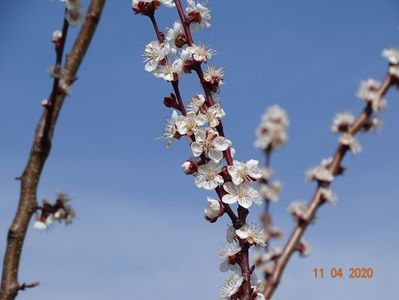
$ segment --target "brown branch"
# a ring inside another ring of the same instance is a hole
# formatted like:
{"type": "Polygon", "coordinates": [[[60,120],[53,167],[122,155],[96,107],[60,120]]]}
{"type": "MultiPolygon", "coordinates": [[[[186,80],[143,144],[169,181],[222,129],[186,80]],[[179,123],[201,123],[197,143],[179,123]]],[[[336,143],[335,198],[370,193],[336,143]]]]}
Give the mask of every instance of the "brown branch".
{"type": "MultiPolygon", "coordinates": [[[[319,183],[309,204],[307,212],[302,221],[298,222],[284,248],[276,263],[276,265],[269,279],[265,288],[264,295],[266,300],[270,300],[279,283],[285,268],[307,228],[307,227],[314,218],[318,209],[323,203],[320,189],[329,187],[331,183],[325,183],[321,184],[319,183]]],[[[354,135],[360,131],[373,114],[373,111],[369,102],[362,112],[357,118],[347,133],[354,135]]],[[[340,144],[336,150],[329,168],[333,175],[338,175],[341,170],[341,164],[343,159],[348,151],[348,147],[340,144]]],[[[386,94],[390,87],[395,84],[395,80],[392,75],[388,75],[377,91],[377,95],[381,98],[386,94]]]]}
{"type": "MultiPolygon", "coordinates": [[[[0,292],[0,300],[10,300],[15,299],[21,287],[31,287],[28,285],[19,285],[18,280],[18,273],[23,244],[31,218],[37,207],[37,189],[42,171],[50,151],[54,131],[66,94],[60,90],[58,84],[53,86],[50,98],[50,105],[45,107],[42,114],[35,131],[34,140],[26,167],[21,178],[21,189],[18,208],[8,232],[6,251],[3,262],[3,268],[0,292]]],[[[92,0],[86,16],[85,21],[64,66],[67,71],[65,81],[67,85],[72,84],[76,77],[77,72],[94,34],[106,0],[92,0]]],[[[62,51],[58,51],[57,56],[62,55],[62,51]]]]}

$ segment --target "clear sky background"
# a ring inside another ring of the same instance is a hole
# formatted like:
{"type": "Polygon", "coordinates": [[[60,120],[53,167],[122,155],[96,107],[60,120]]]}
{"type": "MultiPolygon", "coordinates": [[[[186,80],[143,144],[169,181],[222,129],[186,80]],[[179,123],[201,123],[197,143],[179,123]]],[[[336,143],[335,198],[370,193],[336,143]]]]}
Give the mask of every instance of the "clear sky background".
{"type": "MultiPolygon", "coordinates": [[[[101,23],[79,73],[79,79],[73,87],[72,96],[66,101],[56,132],[51,156],[45,168],[38,193],[39,199],[54,196],[57,189],[71,193],[78,218],[72,226],[56,226],[50,232],[39,233],[30,227],[23,252],[20,281],[41,281],[40,287],[21,293],[19,299],[96,300],[124,299],[216,299],[218,286],[228,274],[219,273],[216,252],[223,242],[228,219],[222,218],[216,225],[203,221],[203,208],[210,193],[194,188],[193,179],[181,173],[180,166],[191,152],[184,142],[178,142],[167,150],[159,139],[164,121],[171,112],[161,104],[163,97],[170,92],[170,85],[145,72],[141,56],[145,44],[155,39],[148,19],[131,14],[130,1],[113,0],[107,3],[101,23]]],[[[282,180],[284,187],[280,202],[272,207],[274,222],[289,234],[294,225],[285,210],[291,201],[310,198],[315,185],[305,183],[303,172],[334,152],[337,138],[329,131],[333,116],[340,111],[360,112],[363,103],[354,96],[360,81],[371,77],[383,79],[388,65],[380,53],[384,47],[399,46],[399,4],[398,0],[274,1],[219,1],[208,1],[213,11],[212,28],[193,35],[195,39],[211,46],[219,53],[211,63],[225,67],[225,82],[220,97],[227,115],[224,119],[226,134],[233,141],[238,160],[263,159],[260,152],[253,148],[254,131],[265,108],[276,103],[286,109],[291,120],[289,143],[274,156],[272,162],[276,178],[282,180]]],[[[399,137],[399,92],[395,90],[388,94],[388,109],[382,113],[384,127],[380,134],[361,136],[364,152],[356,158],[350,155],[344,160],[349,172],[333,184],[340,199],[336,206],[322,207],[315,226],[311,226],[305,236],[312,246],[311,254],[306,260],[293,256],[275,299],[360,299],[364,300],[393,299],[397,293],[399,188],[397,184],[399,137]],[[313,279],[313,267],[341,267],[346,271],[351,267],[373,267],[374,279],[313,279]]],[[[1,142],[0,175],[0,249],[3,256],[7,230],[16,208],[20,184],[12,178],[21,174],[30,149],[34,128],[41,112],[40,100],[48,96],[52,83],[46,69],[55,61],[50,34],[62,25],[63,5],[57,1],[0,0],[0,138],[1,142]]],[[[183,79],[183,94],[186,98],[200,91],[194,76],[183,79]]],[[[170,26],[177,16],[174,10],[162,9],[159,13],[161,27],[170,26]]],[[[257,221],[260,209],[252,209],[249,219],[257,221]]]]}

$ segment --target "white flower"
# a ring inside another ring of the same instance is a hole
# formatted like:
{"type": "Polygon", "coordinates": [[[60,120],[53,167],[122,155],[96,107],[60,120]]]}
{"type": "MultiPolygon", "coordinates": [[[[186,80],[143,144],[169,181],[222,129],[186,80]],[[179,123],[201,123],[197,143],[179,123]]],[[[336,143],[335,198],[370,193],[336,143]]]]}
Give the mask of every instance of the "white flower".
{"type": "Polygon", "coordinates": [[[197,113],[201,108],[205,102],[206,99],[205,98],[202,94],[198,94],[192,97],[188,106],[192,112],[197,113]]]}
{"type": "Polygon", "coordinates": [[[390,48],[392,49],[384,49],[382,52],[382,56],[386,58],[389,62],[391,64],[399,64],[399,49],[394,49],[390,48]]]}
{"type": "Polygon", "coordinates": [[[239,242],[235,241],[234,241],[230,243],[226,243],[217,253],[217,256],[222,259],[227,259],[232,256],[233,256],[242,250],[241,249],[239,242]]]}
{"type": "Polygon", "coordinates": [[[66,5],[67,9],[74,9],[81,5],[80,2],[80,0],[64,0],[61,2],[66,2],[66,5]]]}
{"type": "Polygon", "coordinates": [[[212,66],[208,66],[208,68],[206,72],[204,72],[204,79],[207,81],[212,83],[212,82],[216,80],[218,81],[222,81],[224,76],[224,69],[221,67],[212,66]]]}
{"type": "Polygon", "coordinates": [[[53,42],[57,42],[57,41],[61,40],[62,36],[62,32],[59,30],[55,30],[52,35],[52,40],[53,42]]]}
{"type": "Polygon", "coordinates": [[[236,230],[236,233],[239,238],[246,241],[251,244],[255,244],[261,246],[265,246],[266,244],[267,237],[266,233],[256,224],[254,223],[251,225],[246,224],[239,229],[236,230]]]}
{"type": "Polygon", "coordinates": [[[219,268],[221,272],[225,272],[230,271],[240,272],[240,268],[237,262],[236,254],[240,252],[241,248],[238,241],[233,241],[232,243],[228,243],[223,246],[223,248],[219,249],[218,254],[217,252],[218,257],[222,259],[223,260],[220,265],[219,268]]]}
{"type": "Polygon", "coordinates": [[[169,52],[169,46],[162,43],[159,43],[159,41],[153,41],[146,45],[143,56],[144,58],[144,62],[146,63],[145,68],[146,71],[151,72],[155,70],[159,65],[159,63],[165,59],[169,52]]]}
{"type": "Polygon", "coordinates": [[[173,25],[173,27],[169,29],[166,35],[166,41],[167,41],[169,45],[170,51],[172,54],[176,54],[178,50],[178,48],[180,48],[184,45],[183,43],[183,39],[179,40],[179,38],[183,37],[185,43],[185,39],[182,26],[181,23],[176,21],[173,25]]]}
{"type": "Polygon", "coordinates": [[[234,274],[230,277],[221,285],[219,293],[219,298],[225,300],[229,300],[233,295],[237,293],[244,280],[243,277],[238,274],[234,274]]]}
{"type": "Polygon", "coordinates": [[[203,116],[207,121],[208,125],[213,128],[217,127],[220,123],[220,119],[224,117],[226,115],[225,114],[224,110],[220,107],[219,103],[215,103],[214,105],[206,109],[201,111],[200,115],[204,115],[203,116]]]}
{"type": "Polygon", "coordinates": [[[219,85],[223,84],[223,81],[224,72],[223,68],[221,68],[213,66],[208,66],[208,68],[206,72],[204,72],[203,78],[208,84],[208,85],[212,91],[212,92],[216,93],[220,91],[219,85]]]}
{"type": "Polygon", "coordinates": [[[286,112],[278,106],[276,105],[268,108],[262,117],[261,122],[257,129],[256,134],[256,138],[255,147],[259,148],[264,150],[270,148],[277,148],[283,145],[287,141],[288,137],[287,130],[289,126],[289,121],[286,112]]]}
{"type": "Polygon", "coordinates": [[[292,215],[295,220],[301,220],[305,219],[306,214],[308,210],[308,207],[306,203],[304,202],[297,201],[291,203],[288,208],[288,212],[292,215]]]}
{"type": "Polygon", "coordinates": [[[180,59],[176,59],[172,64],[168,61],[163,64],[159,65],[156,69],[152,71],[153,75],[158,78],[161,78],[167,81],[175,81],[180,79],[183,72],[183,61],[180,59]]]}
{"type": "Polygon", "coordinates": [[[52,224],[54,219],[52,215],[51,214],[45,217],[46,218],[40,217],[34,222],[33,227],[37,230],[41,231],[45,230],[52,224]]]}
{"type": "Polygon", "coordinates": [[[47,227],[47,225],[45,224],[46,223],[38,220],[34,222],[33,227],[37,230],[42,231],[46,229],[47,227]]]}
{"type": "Polygon", "coordinates": [[[227,150],[230,147],[231,143],[228,139],[220,136],[215,130],[209,129],[206,131],[202,129],[198,129],[195,135],[195,141],[191,145],[192,152],[195,157],[199,157],[204,152],[209,158],[215,162],[218,162],[223,159],[223,151],[227,150]]]}
{"type": "Polygon", "coordinates": [[[191,58],[198,62],[202,62],[206,63],[215,53],[215,51],[206,47],[205,45],[200,45],[192,44],[194,45],[188,47],[183,51],[182,56],[184,60],[187,60],[191,58]]]}
{"type": "Polygon", "coordinates": [[[205,118],[201,115],[197,115],[193,112],[189,112],[186,116],[180,116],[176,124],[178,132],[183,135],[188,135],[190,136],[194,134],[199,130],[199,126],[206,124],[206,118],[205,118]]]}
{"type": "Polygon", "coordinates": [[[266,199],[273,202],[277,202],[278,200],[279,193],[281,192],[282,186],[281,182],[279,181],[273,181],[272,183],[268,184],[261,184],[260,189],[260,193],[264,199],[266,199]]]}
{"type": "Polygon", "coordinates": [[[311,168],[305,172],[306,178],[310,181],[314,180],[326,182],[330,182],[334,180],[334,176],[330,170],[328,168],[330,161],[328,160],[323,160],[320,166],[318,166],[311,168]]]}
{"type": "Polygon", "coordinates": [[[228,166],[227,169],[232,178],[232,182],[236,185],[238,185],[243,182],[246,181],[253,181],[253,180],[261,178],[262,174],[262,170],[259,168],[258,163],[260,163],[256,160],[252,159],[244,163],[239,161],[234,160],[232,165],[228,166]]]}
{"type": "Polygon", "coordinates": [[[326,201],[333,204],[337,201],[337,197],[335,193],[330,189],[332,188],[320,188],[319,190],[321,198],[324,200],[322,201],[326,201]]]}
{"type": "Polygon", "coordinates": [[[67,9],[65,17],[69,24],[72,27],[82,23],[84,18],[83,17],[83,8],[79,3],[70,8],[67,9]]]}
{"type": "Polygon", "coordinates": [[[163,129],[163,139],[164,137],[167,141],[166,147],[167,145],[167,147],[171,146],[175,137],[176,137],[177,131],[176,123],[177,123],[179,117],[177,112],[174,109],[171,118],[166,120],[166,122],[163,129]]]}
{"type": "Polygon", "coordinates": [[[362,148],[360,144],[351,134],[347,133],[343,133],[339,138],[339,142],[343,145],[348,146],[351,151],[353,154],[357,154],[361,152],[362,148]]]}
{"type": "Polygon", "coordinates": [[[390,66],[389,69],[389,73],[392,75],[397,77],[398,79],[399,77],[399,66],[390,66]]]}
{"type": "Polygon", "coordinates": [[[205,218],[208,220],[213,220],[219,217],[221,210],[221,205],[218,200],[213,199],[208,197],[207,199],[208,203],[208,204],[204,211],[205,218]]]}
{"type": "Polygon", "coordinates": [[[191,22],[190,24],[190,28],[194,30],[194,29],[203,28],[208,28],[212,25],[210,23],[211,17],[210,10],[204,5],[199,3],[195,3],[195,1],[191,0],[187,0],[186,14],[191,22]]]}
{"type": "Polygon", "coordinates": [[[368,103],[371,103],[373,111],[379,111],[385,107],[386,105],[386,99],[380,97],[378,91],[381,85],[381,82],[373,80],[374,79],[368,79],[370,80],[360,82],[360,86],[357,95],[358,97],[362,99],[368,103]]]}
{"type": "Polygon", "coordinates": [[[345,112],[344,112],[336,115],[333,121],[332,127],[331,128],[333,132],[344,132],[348,131],[350,127],[353,123],[355,119],[355,118],[352,114],[345,112]]]}
{"type": "Polygon", "coordinates": [[[211,160],[205,164],[199,166],[198,169],[198,173],[196,173],[195,178],[195,183],[198,188],[205,188],[203,189],[211,190],[215,189],[218,185],[223,183],[224,182],[223,178],[219,174],[222,170],[222,166],[221,166],[217,163],[211,160]]]}
{"type": "Polygon", "coordinates": [[[231,204],[238,202],[239,205],[245,208],[249,208],[252,204],[254,202],[259,205],[263,202],[261,199],[258,192],[253,188],[249,182],[242,182],[241,184],[237,185],[231,182],[226,182],[223,186],[224,190],[228,193],[221,198],[224,203],[231,204]]]}

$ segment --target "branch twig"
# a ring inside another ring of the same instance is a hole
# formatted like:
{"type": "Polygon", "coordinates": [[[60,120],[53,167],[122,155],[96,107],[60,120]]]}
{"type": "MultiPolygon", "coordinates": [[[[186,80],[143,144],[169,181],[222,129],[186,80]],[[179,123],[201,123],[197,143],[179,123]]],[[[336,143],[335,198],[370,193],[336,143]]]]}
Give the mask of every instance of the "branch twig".
{"type": "MultiPolygon", "coordinates": [[[[21,287],[27,288],[32,287],[27,284],[19,285],[18,280],[18,273],[23,244],[31,218],[37,207],[37,189],[42,171],[51,149],[51,144],[57,120],[66,96],[65,92],[60,90],[57,79],[53,86],[49,101],[50,105],[46,106],[36,128],[32,147],[27,164],[21,178],[21,189],[18,208],[8,232],[6,251],[3,262],[3,267],[0,294],[0,300],[11,300],[15,299],[21,287]]],[[[95,31],[105,4],[105,0],[92,0],[86,16],[85,21],[64,66],[67,71],[64,81],[68,86],[72,84],[76,77],[77,72],[91,41],[95,31]]],[[[57,62],[61,62],[63,50],[57,52],[57,62]]],[[[66,36],[67,26],[64,22],[63,39],[64,43],[66,36]]]]}
{"type": "MultiPolygon", "coordinates": [[[[269,279],[265,288],[264,295],[266,300],[270,300],[279,283],[285,268],[308,226],[314,218],[318,209],[323,203],[320,188],[329,188],[330,184],[325,182],[323,184],[319,183],[309,204],[307,212],[303,219],[297,225],[294,229],[289,239],[283,249],[281,254],[277,260],[276,265],[269,279]]],[[[367,105],[347,132],[353,136],[359,132],[373,114],[373,110],[370,103],[367,103],[367,105]]],[[[341,168],[341,164],[349,148],[347,146],[340,144],[334,154],[333,159],[328,168],[333,175],[338,175],[342,169],[341,168]]],[[[389,73],[376,93],[379,98],[383,98],[391,86],[395,84],[395,79],[389,73]]]]}

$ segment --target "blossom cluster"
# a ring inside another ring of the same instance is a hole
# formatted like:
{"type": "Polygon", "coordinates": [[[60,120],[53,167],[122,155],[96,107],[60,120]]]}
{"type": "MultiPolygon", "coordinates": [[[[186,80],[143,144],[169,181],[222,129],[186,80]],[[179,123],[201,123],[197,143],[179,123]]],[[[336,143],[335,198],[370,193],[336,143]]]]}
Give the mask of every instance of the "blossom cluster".
{"type": "MultiPolygon", "coordinates": [[[[229,299],[238,293],[244,280],[239,264],[241,257],[242,244],[239,240],[244,240],[253,245],[264,246],[267,239],[267,236],[263,230],[258,225],[254,224],[247,224],[241,228],[236,230],[233,226],[229,226],[226,231],[226,237],[227,243],[218,251],[217,255],[222,261],[219,268],[221,272],[233,271],[233,273],[222,284],[220,288],[219,297],[221,299],[229,299]]],[[[262,289],[261,282],[257,277],[255,272],[252,272],[250,279],[250,284],[254,299],[264,300],[263,294],[261,293],[262,289]]]]}
{"type": "Polygon", "coordinates": [[[264,114],[256,132],[256,136],[255,147],[259,148],[263,150],[270,150],[275,149],[280,147],[287,141],[288,137],[287,130],[290,124],[286,112],[282,108],[277,105],[275,105],[268,108],[264,114]]]}
{"type": "Polygon", "coordinates": [[[56,195],[56,200],[54,204],[52,204],[46,199],[44,199],[42,205],[37,208],[39,213],[38,214],[36,220],[33,225],[35,229],[40,230],[45,230],[50,226],[56,221],[63,223],[67,225],[72,223],[75,217],[75,212],[70,203],[71,199],[68,194],[59,191],[56,195]]]}

